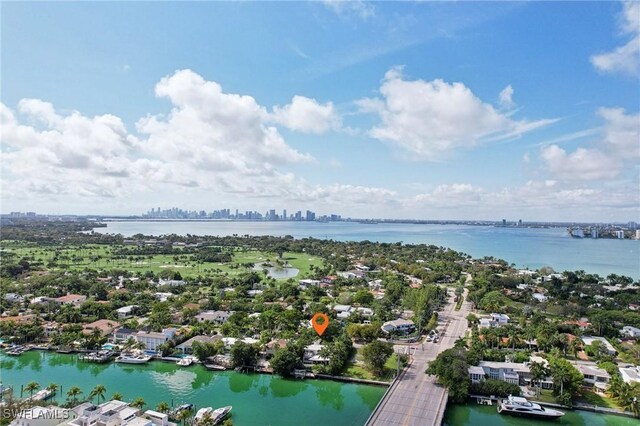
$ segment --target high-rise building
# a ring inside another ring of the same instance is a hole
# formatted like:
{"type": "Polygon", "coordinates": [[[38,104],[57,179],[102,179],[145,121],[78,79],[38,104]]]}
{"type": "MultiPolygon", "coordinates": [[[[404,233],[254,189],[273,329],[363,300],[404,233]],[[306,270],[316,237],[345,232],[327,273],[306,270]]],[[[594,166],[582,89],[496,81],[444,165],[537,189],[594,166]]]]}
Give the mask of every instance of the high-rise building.
{"type": "Polygon", "coordinates": [[[282,220],[287,220],[287,210],[285,209],[283,209],[282,218],[282,220]]]}
{"type": "Polygon", "coordinates": [[[307,210],[306,213],[306,221],[314,221],[315,219],[315,213],[309,210],[307,210]]]}

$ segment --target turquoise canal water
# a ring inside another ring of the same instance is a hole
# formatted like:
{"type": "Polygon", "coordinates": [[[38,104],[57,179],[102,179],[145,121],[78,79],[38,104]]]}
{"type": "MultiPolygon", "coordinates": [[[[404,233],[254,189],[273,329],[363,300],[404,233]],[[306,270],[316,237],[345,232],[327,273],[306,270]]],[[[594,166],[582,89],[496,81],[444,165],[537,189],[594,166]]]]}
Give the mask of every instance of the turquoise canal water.
{"type": "Polygon", "coordinates": [[[198,408],[206,406],[219,407],[229,405],[233,406],[232,416],[234,425],[316,425],[322,426],[363,425],[385,391],[385,387],[336,382],[327,380],[285,380],[271,375],[208,371],[201,366],[179,367],[173,363],[161,362],[152,362],[145,365],[97,364],[79,362],[76,355],[30,351],[18,357],[0,356],[0,379],[4,385],[12,385],[19,396],[21,386],[35,380],[43,387],[55,383],[62,386],[62,391],[57,398],[63,401],[70,386],[80,386],[85,397],[97,383],[106,386],[108,398],[115,392],[121,393],[126,401],[130,401],[139,396],[143,398],[147,404],[146,408],[154,408],[161,401],[176,405],[186,402],[194,403],[198,408]]]}
{"type": "Polygon", "coordinates": [[[367,240],[381,242],[423,243],[446,247],[469,254],[474,257],[492,256],[503,259],[520,267],[535,269],[545,266],[552,266],[556,271],[571,270],[583,270],[589,273],[597,273],[604,277],[612,273],[640,278],[640,240],[586,239],[571,238],[563,228],[506,228],[487,226],[413,224],[365,224],[354,222],[253,222],[231,221],[121,221],[107,223],[107,228],[95,228],[98,233],[119,233],[125,236],[131,236],[137,233],[149,235],[178,234],[225,236],[232,235],[268,235],[279,236],[290,235],[297,238],[311,237],[344,241],[358,241],[367,240]]]}
{"type": "Polygon", "coordinates": [[[559,426],[638,426],[640,422],[636,419],[612,415],[606,415],[583,411],[577,411],[563,410],[566,414],[561,418],[551,422],[498,414],[496,410],[496,406],[482,406],[475,404],[460,405],[456,404],[447,407],[443,421],[443,426],[548,426],[550,425],[559,426]]]}

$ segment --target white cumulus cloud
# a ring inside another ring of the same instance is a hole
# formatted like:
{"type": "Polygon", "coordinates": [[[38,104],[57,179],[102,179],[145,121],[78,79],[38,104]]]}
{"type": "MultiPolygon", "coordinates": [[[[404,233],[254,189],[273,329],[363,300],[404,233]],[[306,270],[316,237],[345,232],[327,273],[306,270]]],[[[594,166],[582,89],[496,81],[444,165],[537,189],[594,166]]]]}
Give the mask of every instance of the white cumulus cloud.
{"type": "Polygon", "coordinates": [[[626,44],[617,47],[612,51],[591,56],[590,60],[594,67],[602,72],[613,73],[617,72],[634,76],[640,76],[640,2],[636,1],[627,1],[623,3],[623,10],[619,19],[619,25],[621,32],[628,35],[630,39],[626,44]]]}
{"type": "Polygon", "coordinates": [[[553,122],[553,120],[528,121],[524,120],[516,121],[498,111],[491,105],[482,101],[470,89],[460,82],[450,83],[437,79],[432,81],[416,80],[412,81],[404,79],[400,69],[394,68],[387,72],[380,88],[382,98],[362,99],[358,103],[363,112],[373,112],[378,114],[381,123],[370,130],[370,135],[377,139],[391,142],[407,151],[415,157],[428,160],[436,160],[446,156],[449,152],[462,148],[469,148],[485,142],[515,137],[553,122]]]}
{"type": "Polygon", "coordinates": [[[296,95],[292,99],[290,103],[282,107],[277,106],[273,108],[272,120],[292,130],[301,132],[321,134],[333,129],[338,129],[340,126],[340,120],[331,101],[321,105],[314,99],[296,95]]]}

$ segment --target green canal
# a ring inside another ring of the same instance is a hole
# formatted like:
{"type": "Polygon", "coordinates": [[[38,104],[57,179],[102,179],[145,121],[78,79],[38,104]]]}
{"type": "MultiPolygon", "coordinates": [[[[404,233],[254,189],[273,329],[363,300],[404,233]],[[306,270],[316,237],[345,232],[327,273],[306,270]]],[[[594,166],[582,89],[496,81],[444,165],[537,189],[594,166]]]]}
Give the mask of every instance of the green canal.
{"type": "MultiPolygon", "coordinates": [[[[233,405],[233,425],[317,425],[322,426],[363,425],[385,391],[385,387],[344,383],[326,380],[287,380],[271,375],[208,371],[201,366],[182,367],[166,362],[152,362],[145,365],[95,364],[79,362],[76,355],[31,351],[13,358],[0,353],[0,382],[13,386],[19,397],[20,387],[35,380],[42,388],[54,382],[63,388],[56,400],[63,400],[67,390],[73,385],[83,389],[83,396],[87,396],[95,385],[102,384],[107,388],[107,397],[118,391],[127,402],[141,396],[146,403],[146,408],[153,408],[161,401],[176,405],[186,402],[194,403],[196,407],[233,405]]],[[[443,424],[447,426],[479,425],[496,426],[579,425],[590,426],[639,425],[639,420],[580,411],[569,411],[562,419],[550,423],[499,415],[494,407],[467,405],[448,405],[443,424]]]]}
{"type": "Polygon", "coordinates": [[[460,426],[464,425],[483,426],[557,426],[638,426],[640,422],[636,419],[612,415],[606,415],[583,411],[562,410],[567,414],[560,419],[553,421],[534,420],[530,419],[498,414],[496,410],[496,406],[483,406],[470,403],[463,405],[453,404],[448,406],[443,421],[443,426],[460,426]]]}
{"type": "Polygon", "coordinates": [[[107,388],[107,398],[117,391],[129,402],[141,396],[147,404],[146,408],[153,408],[161,401],[176,405],[186,402],[194,403],[196,407],[233,405],[232,417],[234,425],[317,425],[321,426],[362,425],[373,410],[385,391],[385,387],[337,382],[328,380],[286,380],[272,375],[208,371],[201,366],[179,367],[173,363],[163,362],[152,362],[145,365],[103,364],[94,364],[77,361],[77,356],[36,351],[29,351],[18,357],[0,356],[0,379],[4,385],[12,385],[19,396],[21,386],[33,381],[38,382],[43,388],[52,382],[62,386],[61,400],[71,386],[79,386],[86,397],[95,385],[102,384],[107,388]]]}

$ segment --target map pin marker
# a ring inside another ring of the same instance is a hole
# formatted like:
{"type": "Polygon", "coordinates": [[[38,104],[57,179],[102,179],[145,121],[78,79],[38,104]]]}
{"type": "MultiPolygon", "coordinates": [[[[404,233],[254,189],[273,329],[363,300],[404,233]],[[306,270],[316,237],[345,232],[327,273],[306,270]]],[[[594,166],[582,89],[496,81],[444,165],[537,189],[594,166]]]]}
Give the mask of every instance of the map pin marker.
{"type": "Polygon", "coordinates": [[[319,312],[315,314],[314,315],[311,321],[314,329],[320,337],[322,335],[328,326],[329,322],[329,318],[326,314],[319,312]],[[322,320],[322,323],[319,323],[318,320],[322,320]]]}

